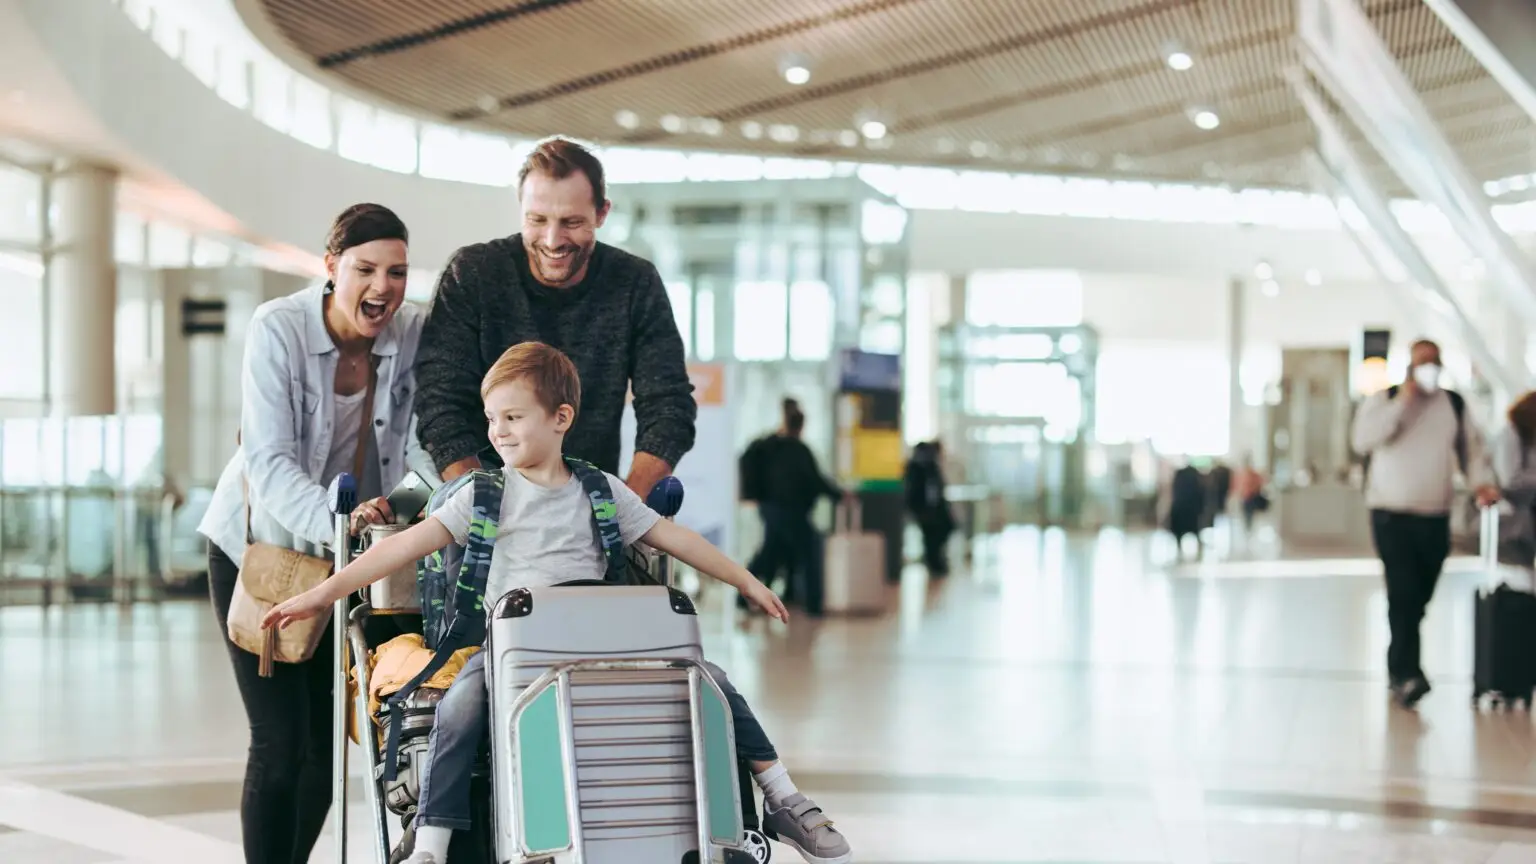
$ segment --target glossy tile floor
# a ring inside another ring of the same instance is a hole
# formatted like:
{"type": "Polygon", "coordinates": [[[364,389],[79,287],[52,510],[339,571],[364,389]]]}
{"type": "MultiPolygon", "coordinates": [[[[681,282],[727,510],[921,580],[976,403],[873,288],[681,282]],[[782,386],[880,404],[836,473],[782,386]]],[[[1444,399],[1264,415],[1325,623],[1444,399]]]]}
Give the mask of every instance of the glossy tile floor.
{"type": "MultiPolygon", "coordinates": [[[[1204,562],[1174,565],[1167,539],[1107,532],[1091,537],[1019,527],[977,543],[974,566],[935,586],[910,569],[897,606],[887,618],[790,622],[732,621],[724,593],[705,598],[710,651],[758,709],[802,789],[820,801],[854,843],[857,862],[1491,862],[1536,862],[1536,732],[1527,713],[1475,712],[1470,705],[1472,591],[1483,577],[1469,561],[1453,561],[1425,625],[1426,665],[1436,687],[1415,715],[1390,708],[1380,667],[1386,639],[1378,569],[1366,561],[1237,560],[1218,550],[1204,562]]],[[[237,804],[247,729],[207,605],[185,602],[132,608],[10,609],[0,616],[0,862],[239,862],[237,804]]],[[[353,861],[367,861],[362,805],[352,803],[353,861]]],[[[323,840],[312,861],[332,861],[331,846],[323,840]]],[[[797,861],[794,851],[779,846],[775,861],[797,861]]]]}

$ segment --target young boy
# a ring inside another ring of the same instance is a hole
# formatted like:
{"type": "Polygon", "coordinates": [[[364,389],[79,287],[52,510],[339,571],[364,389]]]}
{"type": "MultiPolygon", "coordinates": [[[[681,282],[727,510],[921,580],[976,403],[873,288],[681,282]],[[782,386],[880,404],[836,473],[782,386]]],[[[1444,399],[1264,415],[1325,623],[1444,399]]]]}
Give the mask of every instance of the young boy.
{"type": "MultiPolygon", "coordinates": [[[[514,588],[545,586],[578,579],[602,579],[607,566],[592,526],[590,504],[562,457],[562,444],[580,403],[580,382],[574,364],[560,351],[542,343],[525,342],[508,349],[485,375],[481,387],[490,440],[504,463],[505,488],[486,592],[487,599],[498,598],[514,588]]],[[[427,771],[421,782],[415,851],[405,864],[444,864],[452,830],[470,825],[470,771],[488,722],[482,651],[472,656],[439,703],[430,739],[427,771]]],[[[705,664],[731,705],[739,756],[747,759],[765,798],[764,830],[797,849],[809,864],[846,864],[851,858],[850,846],[817,806],[796,789],[757,719],[721,669],[705,664]]],[[[263,626],[281,626],[320,614],[339,599],[451,543],[467,542],[474,491],[469,483],[427,519],[375,545],[330,579],[272,609],[263,626]]],[[[786,607],[770,589],[692,530],[660,517],[618,478],[609,476],[624,544],[641,541],[738,590],[746,599],[773,617],[787,621],[786,607]]]]}

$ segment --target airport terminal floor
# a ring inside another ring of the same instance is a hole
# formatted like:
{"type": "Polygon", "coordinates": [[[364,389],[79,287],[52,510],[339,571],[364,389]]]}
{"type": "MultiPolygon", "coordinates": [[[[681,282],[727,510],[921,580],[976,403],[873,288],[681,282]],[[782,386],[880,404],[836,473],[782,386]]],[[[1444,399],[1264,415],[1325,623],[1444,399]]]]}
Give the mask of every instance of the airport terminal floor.
{"type": "MultiPolygon", "coordinates": [[[[1362,560],[1289,560],[1275,555],[1174,565],[1166,538],[1107,531],[1088,536],[1018,526],[976,542],[974,561],[941,584],[928,585],[920,568],[908,568],[898,607],[884,618],[732,622],[723,593],[705,598],[708,650],[757,708],[801,787],[825,807],[854,845],[856,862],[1350,862],[1536,862],[1536,796],[1531,793],[1536,732],[1528,713],[1474,712],[1470,702],[1472,596],[1480,575],[1471,560],[1453,559],[1425,623],[1425,659],[1435,689],[1415,715],[1390,706],[1381,665],[1385,642],[1384,599],[1376,564],[1362,560]]],[[[0,610],[0,823],[28,827],[0,830],[0,862],[239,861],[237,804],[247,731],[219,635],[205,603],[0,610]]],[[[365,810],[356,783],[349,817],[362,829],[365,810]]],[[[799,861],[792,849],[777,847],[774,861],[799,861]]],[[[312,860],[332,860],[323,840],[312,860]]]]}

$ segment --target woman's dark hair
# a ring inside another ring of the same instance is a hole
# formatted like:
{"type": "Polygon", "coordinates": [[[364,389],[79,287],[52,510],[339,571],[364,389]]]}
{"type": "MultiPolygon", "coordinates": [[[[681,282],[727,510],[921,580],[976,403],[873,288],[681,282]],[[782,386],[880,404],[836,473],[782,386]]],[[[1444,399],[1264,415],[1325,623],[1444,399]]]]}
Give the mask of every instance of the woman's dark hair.
{"type": "Polygon", "coordinates": [[[1531,391],[1524,394],[1511,405],[1507,414],[1509,420],[1519,436],[1523,447],[1530,448],[1536,440],[1536,391],[1531,391]]]}
{"type": "MultiPolygon", "coordinates": [[[[360,203],[349,207],[336,217],[328,234],[325,247],[326,254],[339,257],[348,249],[378,240],[398,240],[409,244],[408,231],[402,220],[392,211],[382,205],[371,203],[360,203]]],[[[325,286],[327,292],[335,289],[334,281],[328,279],[325,286]]]]}
{"type": "Polygon", "coordinates": [[[348,249],[377,240],[398,240],[409,243],[408,232],[402,220],[392,211],[381,205],[370,203],[359,203],[351,206],[336,217],[326,240],[325,253],[338,256],[348,249]]]}

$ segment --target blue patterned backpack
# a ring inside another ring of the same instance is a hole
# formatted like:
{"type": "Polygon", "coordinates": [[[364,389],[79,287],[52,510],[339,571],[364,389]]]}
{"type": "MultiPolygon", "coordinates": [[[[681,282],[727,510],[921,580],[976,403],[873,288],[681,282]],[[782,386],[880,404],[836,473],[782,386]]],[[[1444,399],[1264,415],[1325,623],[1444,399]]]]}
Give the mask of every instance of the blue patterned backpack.
{"type": "MultiPolygon", "coordinates": [[[[464,474],[433,491],[425,511],[428,516],[468,484],[473,483],[473,502],[467,542],[462,546],[454,543],[420,560],[417,569],[425,645],[435,653],[425,668],[386,700],[391,715],[384,760],[385,780],[395,780],[399,739],[404,717],[404,702],[423,682],[431,678],[457,650],[482,644],[485,640],[487,607],[485,594],[496,538],[505,480],[501,470],[480,470],[464,474]]],[[[628,580],[629,569],[617,518],[617,508],[607,476],[591,463],[565,456],[566,464],[582,485],[591,506],[594,529],[607,560],[606,581],[622,584],[628,580]]]]}

